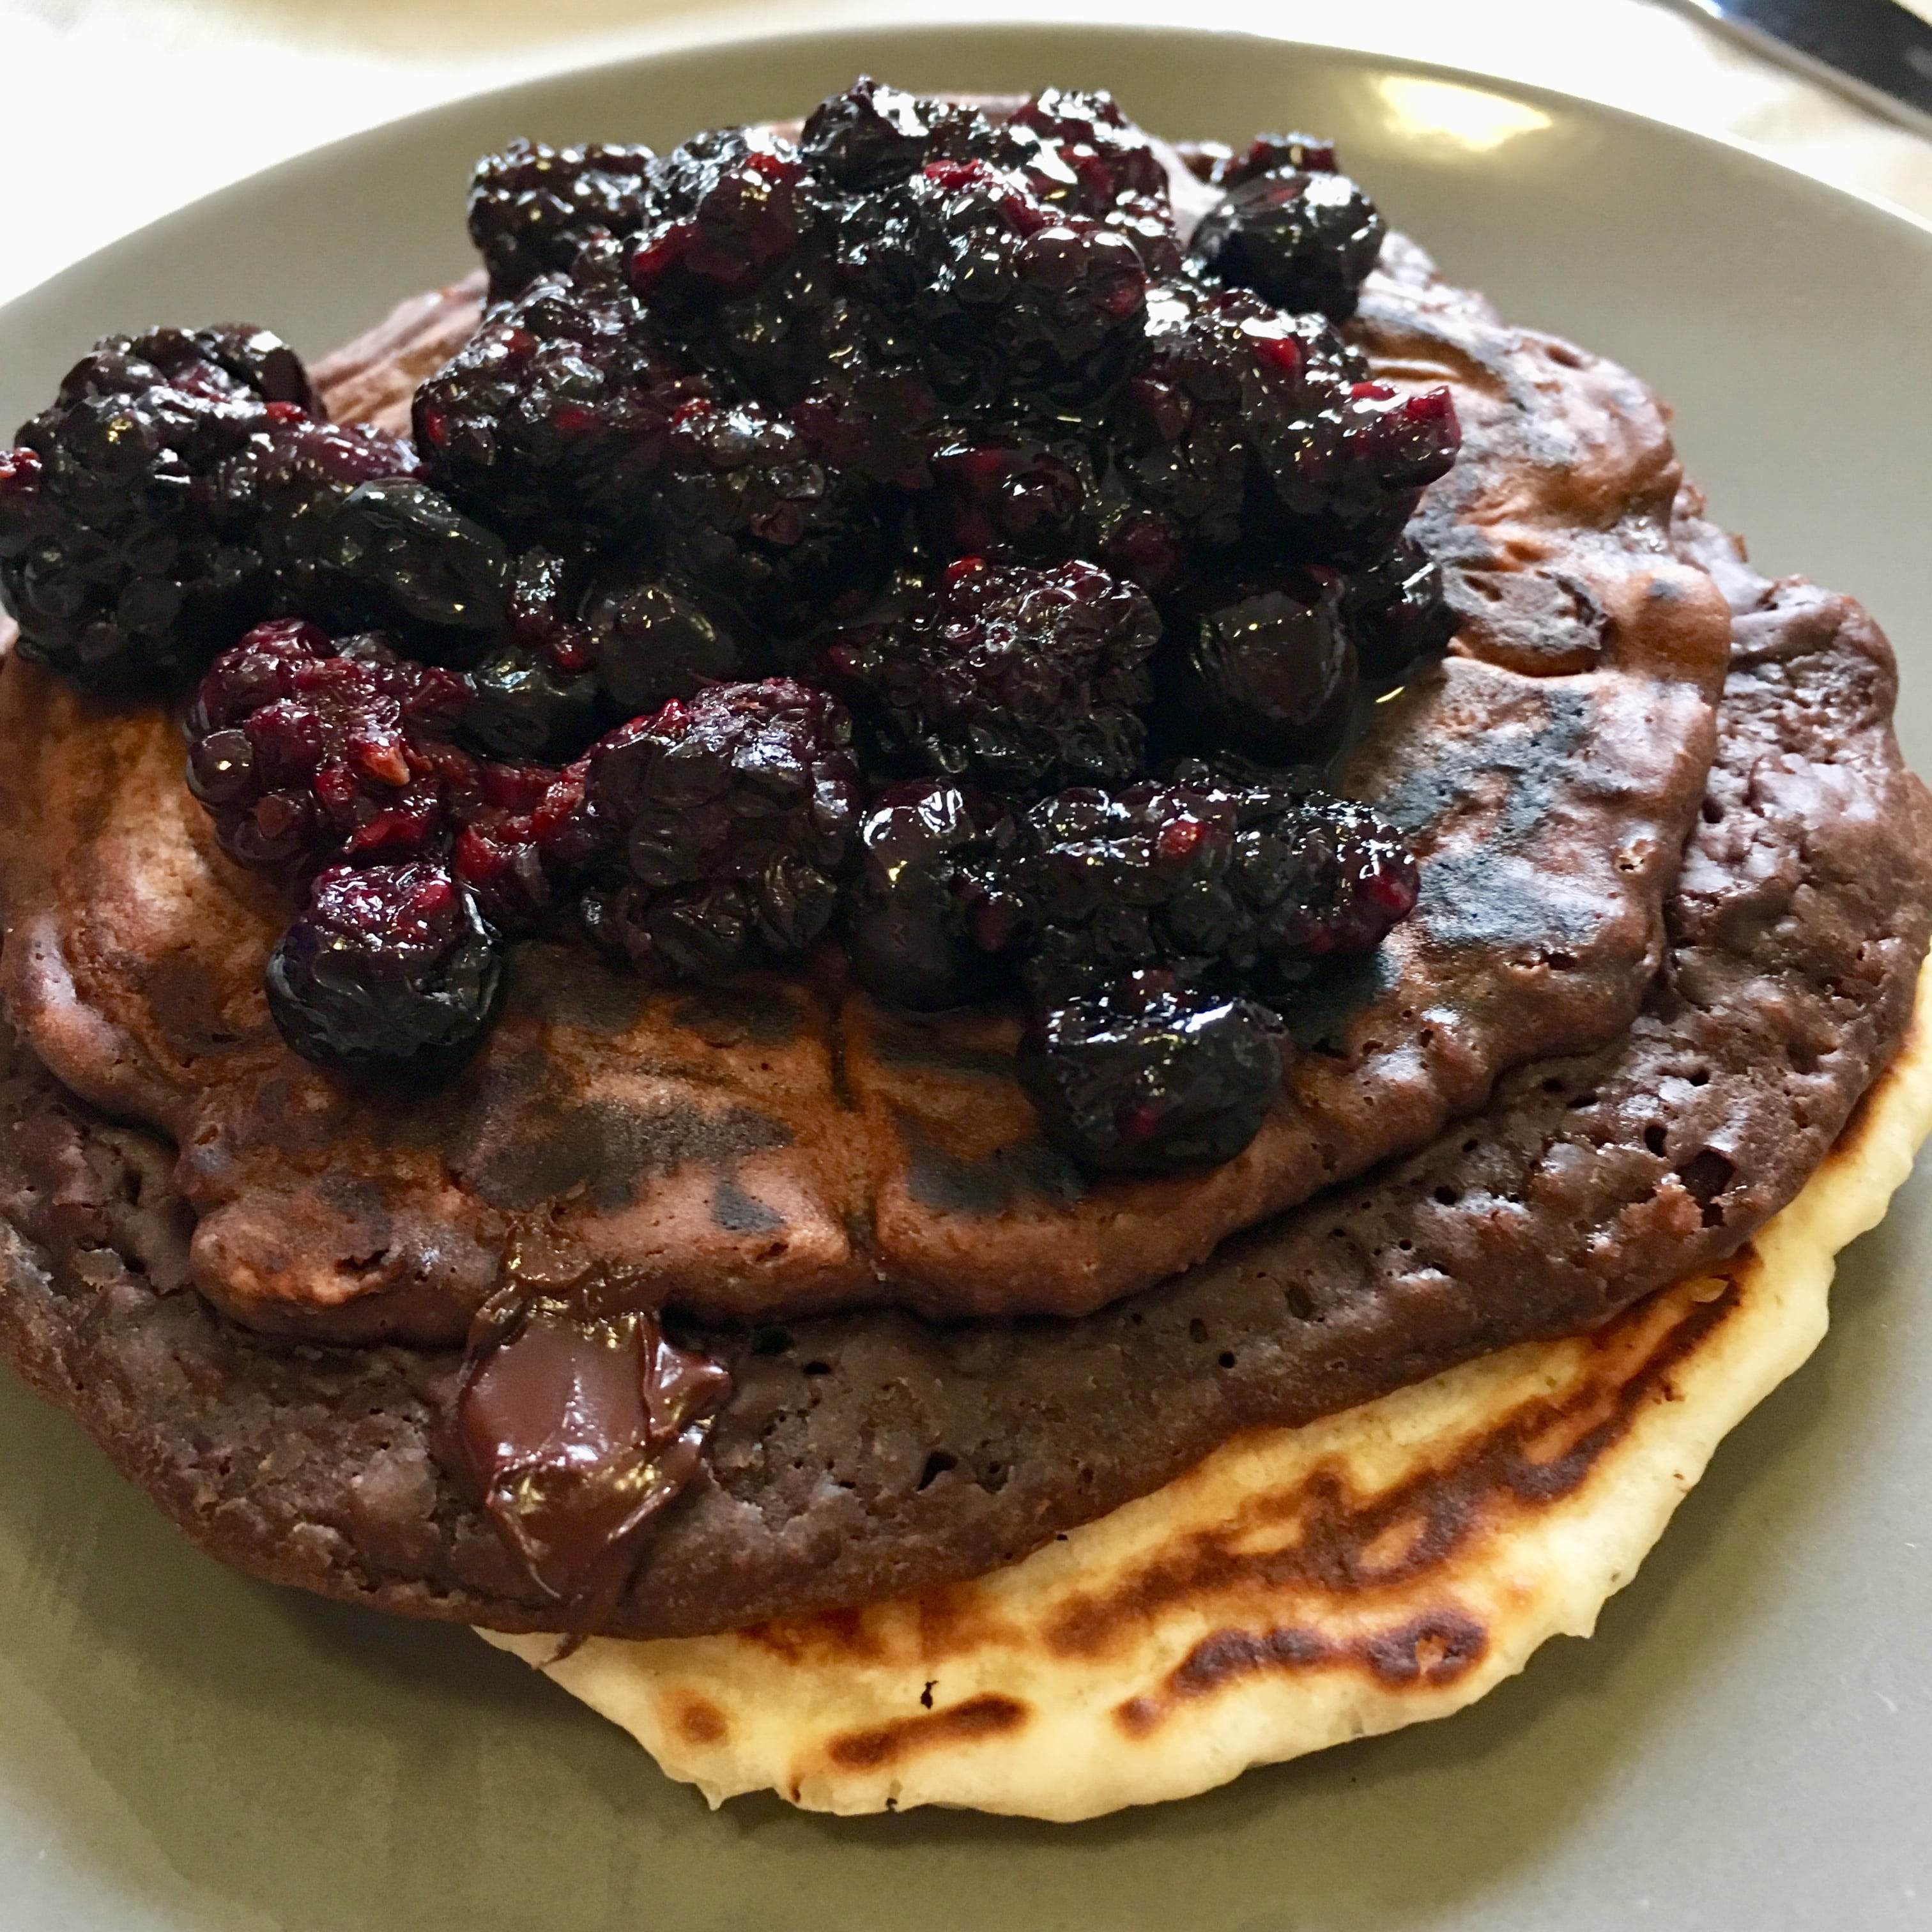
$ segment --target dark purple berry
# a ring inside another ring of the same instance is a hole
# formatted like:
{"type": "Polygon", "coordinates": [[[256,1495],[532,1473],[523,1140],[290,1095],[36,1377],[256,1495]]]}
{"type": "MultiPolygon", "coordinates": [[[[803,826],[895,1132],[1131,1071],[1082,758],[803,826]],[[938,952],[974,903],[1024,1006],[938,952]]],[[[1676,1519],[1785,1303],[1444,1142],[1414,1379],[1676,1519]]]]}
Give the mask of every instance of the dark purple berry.
{"type": "Polygon", "coordinates": [[[664,216],[642,232],[628,264],[629,284],[639,295],[668,313],[692,313],[748,292],[796,254],[814,215],[803,166],[789,142],[739,128],[700,135],[664,158],[662,176],[664,216]]]}
{"type": "Polygon", "coordinates": [[[856,775],[850,752],[850,724],[840,706],[820,692],[785,679],[758,684],[713,685],[622,728],[596,746],[586,758],[583,810],[608,866],[604,883],[585,904],[592,934],[646,968],[684,977],[714,977],[757,962],[797,958],[830,924],[856,819],[856,775]]]}
{"type": "Polygon", "coordinates": [[[284,619],[257,627],[211,666],[188,716],[188,784],[213,818],[221,848],[242,866],[297,879],[340,858],[363,864],[446,850],[466,802],[480,795],[476,764],[451,742],[471,697],[467,681],[452,671],[398,658],[373,637],[333,641],[316,626],[284,619]]]}
{"type": "Polygon", "coordinates": [[[1129,121],[1107,92],[1049,88],[1022,106],[1012,117],[1015,128],[1032,130],[1050,142],[1079,180],[1085,212],[1101,216],[1129,195],[1165,201],[1169,191],[1166,170],[1147,134],[1129,121]]]}
{"type": "Polygon", "coordinates": [[[511,638],[499,644],[470,670],[472,695],[463,712],[462,728],[464,740],[489,757],[506,760],[562,762],[583,750],[596,735],[602,692],[598,677],[591,671],[566,672],[544,651],[511,638]]]}
{"type": "Polygon", "coordinates": [[[1338,322],[1354,315],[1363,281],[1376,264],[1387,227],[1377,209],[1354,182],[1340,173],[1269,171],[1234,186],[1199,223],[1190,243],[1190,257],[1206,272],[1231,285],[1248,287],[1290,311],[1318,310],[1338,322]]]}
{"type": "Polygon", "coordinates": [[[1062,408],[1089,404],[1120,378],[1142,341],[1148,274],[1132,241],[1088,214],[1051,208],[1018,177],[980,159],[931,160],[902,188],[880,196],[849,217],[841,246],[842,264],[866,299],[900,322],[916,342],[941,397],[965,404],[1006,398],[1028,407],[1062,408]]]}
{"type": "Polygon", "coordinates": [[[920,491],[931,484],[930,459],[941,431],[939,404],[928,380],[919,367],[880,364],[859,332],[849,338],[839,333],[852,312],[842,308],[821,328],[818,346],[824,358],[823,370],[788,412],[813,456],[841,471],[860,475],[878,484],[920,491]]]}
{"type": "Polygon", "coordinates": [[[394,478],[358,484],[335,506],[318,536],[317,558],[324,574],[332,618],[340,624],[400,629],[426,646],[458,648],[502,631],[507,620],[511,558],[503,541],[494,532],[458,512],[445,497],[423,482],[394,478]]]}
{"type": "Polygon", "coordinates": [[[1160,667],[1160,715],[1165,730],[1203,752],[1232,749],[1274,766],[1323,763],[1340,748],[1351,719],[1358,680],[1355,651],[1342,618],[1342,590],[1331,573],[1310,573],[1295,581],[1214,586],[1200,590],[1168,615],[1166,640],[1160,667]]]}
{"type": "Polygon", "coordinates": [[[858,872],[845,892],[844,932],[849,956],[861,982],[889,1005],[934,1011],[988,997],[1010,980],[1010,966],[1000,957],[1015,936],[1019,908],[1002,890],[1003,870],[1016,836],[1013,819],[1006,808],[964,787],[939,780],[888,785],[868,805],[858,824],[858,872]]]}
{"type": "Polygon", "coordinates": [[[964,558],[951,565],[902,616],[841,634],[826,651],[831,673],[861,710],[880,759],[890,766],[974,779],[995,790],[1021,793],[1071,782],[1116,782],[1138,768],[1145,740],[1141,711],[1150,693],[1149,660],[1160,633],[1158,618],[1144,592],[1092,565],[1076,560],[1043,569],[964,558]]]}
{"type": "Polygon", "coordinates": [[[658,575],[634,575],[620,567],[595,586],[584,608],[583,620],[598,682],[620,712],[634,716],[656,710],[672,699],[688,699],[705,683],[742,681],[751,671],[772,668],[758,663],[730,628],[687,590],[658,575]]]}
{"type": "Polygon", "coordinates": [[[536,531],[559,520],[628,531],[646,514],[670,431],[680,411],[710,396],[710,383],[663,344],[637,303],[622,290],[592,294],[556,280],[544,280],[513,303],[493,310],[473,338],[418,391],[414,405],[415,439],[430,481],[500,527],[536,531]]]}
{"type": "Polygon", "coordinates": [[[1269,1009],[1248,999],[1182,988],[1166,974],[1144,974],[1108,994],[1086,998],[1045,1012],[1023,1038],[1017,1072],[1051,1142],[1081,1165],[1098,1172],[1166,1172],[1225,1162],[1240,1154],[1255,1138],[1280,1088],[1282,1070],[1280,1020],[1269,1009]]]}
{"type": "Polygon", "coordinates": [[[1399,681],[1419,660],[1441,651],[1456,632],[1456,616],[1446,601],[1441,568],[1417,540],[1406,535],[1378,561],[1347,578],[1343,607],[1344,620],[1357,645],[1364,675],[1374,684],[1399,681]]]}
{"type": "Polygon", "coordinates": [[[1091,462],[1081,446],[989,439],[982,442],[953,443],[937,452],[930,466],[937,488],[932,505],[938,538],[948,554],[988,556],[1037,562],[1067,558],[1080,546],[1090,502],[1096,495],[1091,462]]]}
{"type": "Polygon", "coordinates": [[[278,584],[254,500],[229,488],[224,472],[251,445],[309,421],[310,388],[298,358],[273,336],[238,326],[190,333],[171,328],[106,339],[66,375],[54,404],[25,425],[0,472],[0,597],[20,624],[22,652],[92,689],[120,693],[164,688],[197,671],[214,650],[276,605],[278,584]]]}
{"type": "Polygon", "coordinates": [[[647,148],[596,146],[556,148],[521,140],[478,164],[470,190],[469,230],[488,268],[494,297],[514,295],[542,274],[568,270],[586,238],[600,230],[621,238],[636,234],[653,212],[656,158],[647,148]]]}
{"type": "Polygon", "coordinates": [[[1253,986],[1309,959],[1370,950],[1414,905],[1417,866],[1402,840],[1364,806],[1279,782],[1222,784],[1202,774],[1184,782],[1138,784],[1116,792],[1072,789],[1036,806],[1024,820],[1009,883],[1027,912],[1024,982],[1042,1007],[1104,988],[1136,970],[1167,969],[1188,983],[1253,986]]]}
{"type": "Polygon", "coordinates": [[[505,982],[502,943],[481,916],[472,894],[440,865],[420,862],[360,868],[334,867],[317,878],[307,909],[279,940],[268,959],[264,982],[271,1016],[290,1048],[314,1064],[351,1073],[439,1079],[454,1071],[472,1052],[500,1008],[505,982]]]}
{"type": "Polygon", "coordinates": [[[756,405],[687,410],[673,428],[666,447],[659,501],[668,561],[697,589],[739,612],[751,626],[795,638],[841,601],[861,604],[886,568],[886,532],[871,481],[816,458],[800,428],[756,405]]]}
{"type": "Polygon", "coordinates": [[[1399,536],[1427,485],[1448,470],[1460,446],[1460,426],[1446,386],[1404,397],[1388,385],[1365,380],[1359,358],[1319,316],[1288,316],[1243,291],[1159,304],[1148,361],[1122,394],[1120,470],[1128,486],[1149,508],[1174,520],[1203,549],[1244,545],[1256,558],[1276,564],[1284,557],[1348,567],[1374,561],[1399,536]]]}
{"type": "Polygon", "coordinates": [[[934,125],[952,110],[945,104],[919,98],[863,76],[848,89],[820,103],[804,124],[799,146],[804,164],[826,180],[849,192],[863,193],[904,180],[924,162],[934,125]]]}
{"type": "Polygon", "coordinates": [[[1333,143],[1305,134],[1260,134],[1239,154],[1228,154],[1216,170],[1202,177],[1225,190],[1235,188],[1269,173],[1334,173],[1337,166],[1333,143]]]}

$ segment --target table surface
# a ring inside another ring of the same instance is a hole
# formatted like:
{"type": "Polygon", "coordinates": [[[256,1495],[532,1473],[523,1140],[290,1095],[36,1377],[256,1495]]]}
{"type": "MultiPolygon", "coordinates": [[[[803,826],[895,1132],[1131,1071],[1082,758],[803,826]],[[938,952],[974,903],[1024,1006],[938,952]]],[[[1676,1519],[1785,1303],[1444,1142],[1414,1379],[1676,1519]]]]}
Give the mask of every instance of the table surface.
{"type": "MultiPolygon", "coordinates": [[[[807,0],[752,6],[733,0],[0,0],[0,74],[5,77],[14,168],[0,257],[0,302],[170,209],[296,152],[436,102],[544,71],[708,36],[838,21],[904,19],[904,0],[807,0]]],[[[1823,87],[1768,62],[1662,0],[923,0],[922,15],[952,10],[980,18],[1050,15],[1228,26],[1281,37],[1352,45],[1473,68],[1574,92],[1756,146],[1793,166],[1932,218],[1932,142],[1879,118],[1823,87]]],[[[1930,18],[1932,0],[1912,0],[1930,18]]]]}

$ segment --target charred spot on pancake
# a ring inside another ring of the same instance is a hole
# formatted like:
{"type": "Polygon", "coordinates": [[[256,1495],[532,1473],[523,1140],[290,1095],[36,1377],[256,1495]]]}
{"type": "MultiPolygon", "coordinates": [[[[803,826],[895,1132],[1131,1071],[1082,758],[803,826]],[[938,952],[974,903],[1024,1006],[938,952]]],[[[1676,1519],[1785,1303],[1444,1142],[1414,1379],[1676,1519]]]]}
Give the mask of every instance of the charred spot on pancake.
{"type": "Polygon", "coordinates": [[[513,950],[507,1013],[512,1020],[521,1015],[610,1037],[623,1035],[636,1027],[654,997],[654,988],[638,975],[613,969],[582,950],[546,943],[530,943],[513,950]]]}
{"type": "Polygon", "coordinates": [[[545,1092],[530,1095],[517,1106],[484,1108],[466,1125],[467,1138],[448,1150],[449,1166],[479,1198],[502,1212],[522,1212],[580,1190],[598,1212],[611,1213],[638,1200],[648,1182],[694,1164],[730,1176],[743,1157],[790,1144],[790,1130],[769,1116],[739,1104],[710,1112],[688,1101],[642,1105],[610,1096],[578,1100],[545,1092]]]}
{"type": "Polygon", "coordinates": [[[1020,1700],[997,1694],[986,1694],[951,1706],[923,1711],[918,1715],[837,1736],[826,1746],[827,1756],[840,1768],[852,1770],[877,1770],[929,1749],[988,1739],[1024,1727],[1032,1715],[1029,1706],[1020,1700]]]}
{"type": "Polygon", "coordinates": [[[894,1122],[907,1160],[907,1188],[914,1202],[942,1214],[979,1219],[994,1218],[1021,1202],[1044,1199],[1070,1203],[1086,1194],[1088,1184],[1078,1166],[1042,1136],[1034,1136],[976,1156],[959,1154],[940,1144],[916,1116],[896,1108],[894,1122]]]}
{"type": "Polygon", "coordinates": [[[730,1234],[752,1236],[772,1234],[787,1226],[784,1216],[748,1192],[734,1180],[728,1178],[719,1180],[712,1196],[712,1214],[717,1226],[730,1234]]]}

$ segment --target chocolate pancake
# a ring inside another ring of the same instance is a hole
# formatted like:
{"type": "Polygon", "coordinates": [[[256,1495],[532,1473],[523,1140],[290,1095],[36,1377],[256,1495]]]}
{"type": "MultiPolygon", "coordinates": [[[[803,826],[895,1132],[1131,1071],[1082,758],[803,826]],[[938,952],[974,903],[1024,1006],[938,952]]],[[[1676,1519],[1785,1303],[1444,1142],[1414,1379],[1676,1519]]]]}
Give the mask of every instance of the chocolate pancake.
{"type": "MultiPolygon", "coordinates": [[[[1587,1330],[1653,1289],[1732,1255],[1815,1171],[1903,1034],[1932,916],[1932,799],[1902,765],[1890,724],[1896,678],[1889,646],[1856,603],[1802,582],[1766,584],[1708,526],[1682,518],[1677,538],[1728,586],[1735,614],[1716,758],[1666,914],[1664,955],[1634,1022],[1609,1046],[1519,1066],[1481,1108],[1412,1155],[1293,1210],[1179,1277],[1080,1319],[932,1324],[893,1310],[704,1336],[736,1378],[706,1468],[674,1508],[605,1628],[638,1636],[710,1632],[979,1576],[1168,1480],[1242,1428],[1306,1421],[1519,1341],[1587,1330]]],[[[189,1287],[194,1210],[166,1141],[79,1101],[22,1049],[5,1084],[1,1176],[8,1232],[0,1346],[36,1388],[78,1415],[114,1461],[205,1548],[255,1574],[392,1610],[522,1630],[554,1628],[558,1618],[446,1468],[459,1354],[436,1348],[294,1346],[244,1330],[189,1287]]]]}
{"type": "MultiPolygon", "coordinates": [[[[713,1321],[776,1321],[872,1303],[932,1318],[1089,1312],[1202,1260],[1230,1235],[1429,1138],[1486,1100],[1499,1073],[1526,1059],[1604,1047],[1630,1024],[1662,953],[1662,907],[1708,768],[1728,619],[1707,573],[1673,548],[1678,469],[1660,406],[1627,373],[1549,338],[1510,328],[1399,243],[1370,285],[1356,332],[1378,373],[1397,385],[1450,384],[1465,427],[1464,456],[1425,504],[1424,531],[1448,566],[1462,626],[1448,660],[1377,711],[1344,782],[1408,832],[1423,865],[1421,905],[1364,970],[1301,1012],[1300,1045],[1269,1120],[1240,1157],[1202,1173],[1089,1180],[1048,1146],[1011,1070],[1019,1017],[995,1010],[916,1022],[810,975],[667,992],[608,974],[585,955],[525,949],[508,1013],[464,1076],[442,1094],[371,1100],[292,1057],[267,1022],[260,969],[285,909],[226,862],[181,782],[178,734],[161,714],[93,707],[32,664],[0,676],[0,734],[16,752],[0,784],[8,937],[0,972],[11,1012],[34,1052],[77,1095],[176,1140],[181,1189],[197,1218],[189,1265],[199,1290],[250,1327],[318,1340],[453,1342],[500,1282],[506,1252],[534,1226],[564,1235],[638,1301],[713,1321]]],[[[325,369],[339,412],[380,411],[461,329],[462,290],[416,304],[325,369]]]]}

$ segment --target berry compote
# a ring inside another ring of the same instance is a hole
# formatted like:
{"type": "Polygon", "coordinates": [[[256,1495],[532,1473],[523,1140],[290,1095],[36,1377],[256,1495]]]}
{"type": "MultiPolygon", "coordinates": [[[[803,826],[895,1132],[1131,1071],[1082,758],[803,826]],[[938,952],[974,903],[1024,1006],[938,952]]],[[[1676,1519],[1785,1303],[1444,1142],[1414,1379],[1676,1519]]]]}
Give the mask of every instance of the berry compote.
{"type": "Polygon", "coordinates": [[[875,998],[914,1010],[1004,1000],[1028,1010],[1019,1072],[1051,1138],[1093,1170],[1155,1170],[1230,1159],[1258,1129],[1289,1050],[1277,1010],[1324,958],[1373,948],[1417,899],[1414,858],[1367,806],[1317,790],[1372,694],[1413,676],[1454,629],[1438,568],[1408,529],[1421,495],[1454,462],[1460,434],[1450,392],[1381,382],[1344,331],[1383,242],[1382,218],[1320,139],[1279,134],[1182,158],[1220,199],[1191,232],[1178,215],[1162,150],[1105,92],[1051,88],[1006,113],[859,80],[801,124],[702,132],[671,150],[516,142],[478,164],[468,210],[491,296],[479,328],[414,398],[412,440],[328,422],[298,359],[257,329],[160,330],[103,341],[0,458],[0,593],[21,624],[21,653],[109,698],[188,689],[189,781],[232,860],[276,876],[306,905],[269,968],[270,1010],[295,1051],[335,1069],[447,1072],[489,1026],[512,940],[577,934],[656,978],[702,980],[840,949],[875,998]]]}

